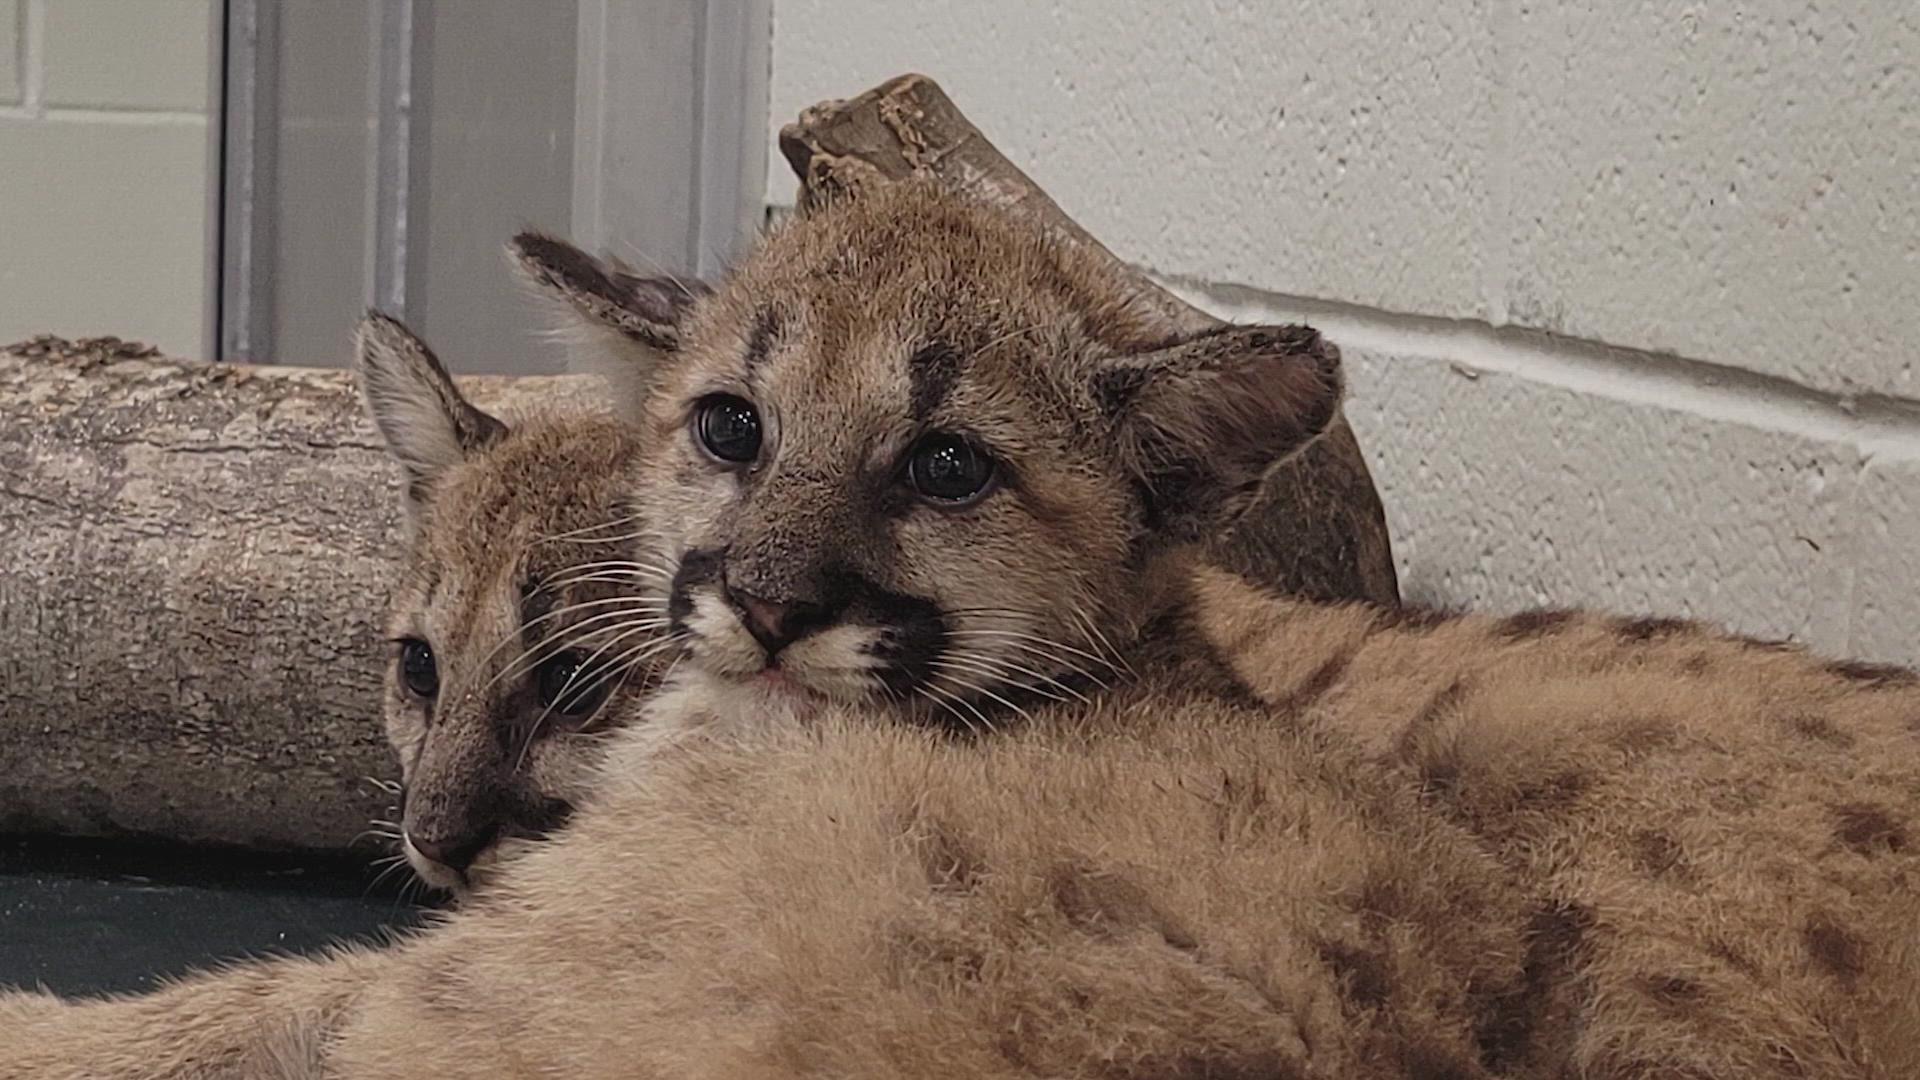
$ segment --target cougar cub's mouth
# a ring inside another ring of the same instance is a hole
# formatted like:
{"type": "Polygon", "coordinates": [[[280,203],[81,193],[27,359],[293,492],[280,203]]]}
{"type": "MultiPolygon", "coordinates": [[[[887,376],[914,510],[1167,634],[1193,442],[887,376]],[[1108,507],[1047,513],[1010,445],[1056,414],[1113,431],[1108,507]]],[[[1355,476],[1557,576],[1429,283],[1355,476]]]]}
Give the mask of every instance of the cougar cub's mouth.
{"type": "Polygon", "coordinates": [[[796,580],[747,580],[736,568],[731,575],[725,550],[700,549],[686,552],[671,583],[669,605],[670,632],[680,640],[688,659],[710,674],[732,682],[749,683],[773,695],[811,694],[836,701],[859,702],[880,695],[905,699],[930,681],[950,637],[946,620],[933,602],[886,589],[845,567],[832,567],[796,580]]]}

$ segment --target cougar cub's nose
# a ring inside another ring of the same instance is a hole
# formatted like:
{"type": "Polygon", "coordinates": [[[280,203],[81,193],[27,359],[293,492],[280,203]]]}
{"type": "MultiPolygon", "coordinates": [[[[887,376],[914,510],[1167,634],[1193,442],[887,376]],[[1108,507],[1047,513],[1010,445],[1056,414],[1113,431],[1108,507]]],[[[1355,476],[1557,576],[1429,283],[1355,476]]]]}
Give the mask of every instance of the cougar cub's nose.
{"type": "Polygon", "coordinates": [[[769,600],[730,587],[727,591],[730,600],[742,616],[747,629],[772,657],[822,621],[823,609],[803,602],[781,602],[769,600]]]}
{"type": "Polygon", "coordinates": [[[497,826],[489,826],[474,833],[441,837],[430,837],[409,833],[407,838],[412,847],[428,860],[463,874],[499,831],[497,826]]]}

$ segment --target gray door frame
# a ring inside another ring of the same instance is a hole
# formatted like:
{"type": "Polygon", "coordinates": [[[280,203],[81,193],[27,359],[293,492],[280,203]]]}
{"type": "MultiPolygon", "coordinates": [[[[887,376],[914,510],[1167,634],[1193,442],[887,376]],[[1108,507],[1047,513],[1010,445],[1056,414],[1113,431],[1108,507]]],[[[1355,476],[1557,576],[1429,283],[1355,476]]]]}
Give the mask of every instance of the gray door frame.
{"type": "MultiPolygon", "coordinates": [[[[750,243],[760,224],[766,163],[770,0],[572,0],[576,22],[571,222],[526,222],[569,229],[575,243],[644,266],[680,275],[715,276],[750,243]]],[[[281,204],[278,148],[282,119],[295,105],[278,99],[282,0],[217,0],[223,27],[217,263],[217,356],[229,361],[326,363],[338,354],[280,356],[274,323],[274,273],[285,228],[279,215],[301,211],[281,204]]],[[[342,71],[369,68],[370,167],[366,205],[371,219],[360,287],[366,303],[407,320],[422,317],[423,238],[415,224],[425,219],[427,141],[437,113],[421,76],[429,49],[431,0],[373,0],[374,63],[343,62],[342,71]]]]}

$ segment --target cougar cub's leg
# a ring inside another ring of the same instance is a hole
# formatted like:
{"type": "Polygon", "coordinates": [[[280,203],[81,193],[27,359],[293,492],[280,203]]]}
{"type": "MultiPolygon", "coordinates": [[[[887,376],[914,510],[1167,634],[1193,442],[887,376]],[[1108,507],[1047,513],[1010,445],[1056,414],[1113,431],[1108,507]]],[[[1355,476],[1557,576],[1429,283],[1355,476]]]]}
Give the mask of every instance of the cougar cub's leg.
{"type": "Polygon", "coordinates": [[[393,953],[352,950],[315,958],[290,958],[197,974],[147,995],[68,1000],[45,994],[0,992],[0,1080],[317,1080],[326,1074],[321,1059],[334,1031],[391,962],[393,953]]]}

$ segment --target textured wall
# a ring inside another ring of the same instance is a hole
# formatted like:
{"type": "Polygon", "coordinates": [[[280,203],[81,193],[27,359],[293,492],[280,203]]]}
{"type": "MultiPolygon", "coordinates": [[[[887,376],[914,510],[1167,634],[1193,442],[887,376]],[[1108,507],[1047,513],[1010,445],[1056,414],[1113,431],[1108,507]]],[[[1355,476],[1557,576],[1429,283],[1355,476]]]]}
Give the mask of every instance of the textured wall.
{"type": "Polygon", "coordinates": [[[112,333],[153,343],[179,355],[204,356],[208,266],[209,130],[212,0],[0,0],[0,251],[0,343],[47,331],[77,335],[112,333]]]}
{"type": "MultiPolygon", "coordinates": [[[[932,74],[993,138],[1096,234],[1215,312],[1242,319],[1306,316],[1345,346],[1352,365],[1353,417],[1383,490],[1409,596],[1503,610],[1547,602],[1701,614],[1741,629],[1884,659],[1920,659],[1920,378],[1920,5],[1867,0],[1706,5],[1665,0],[1352,4],[996,0],[958,5],[930,0],[775,0],[771,117],[776,125],[819,98],[849,95],[904,69],[932,74]]],[[[773,201],[788,201],[793,184],[776,158],[768,175],[773,201]]]]}

